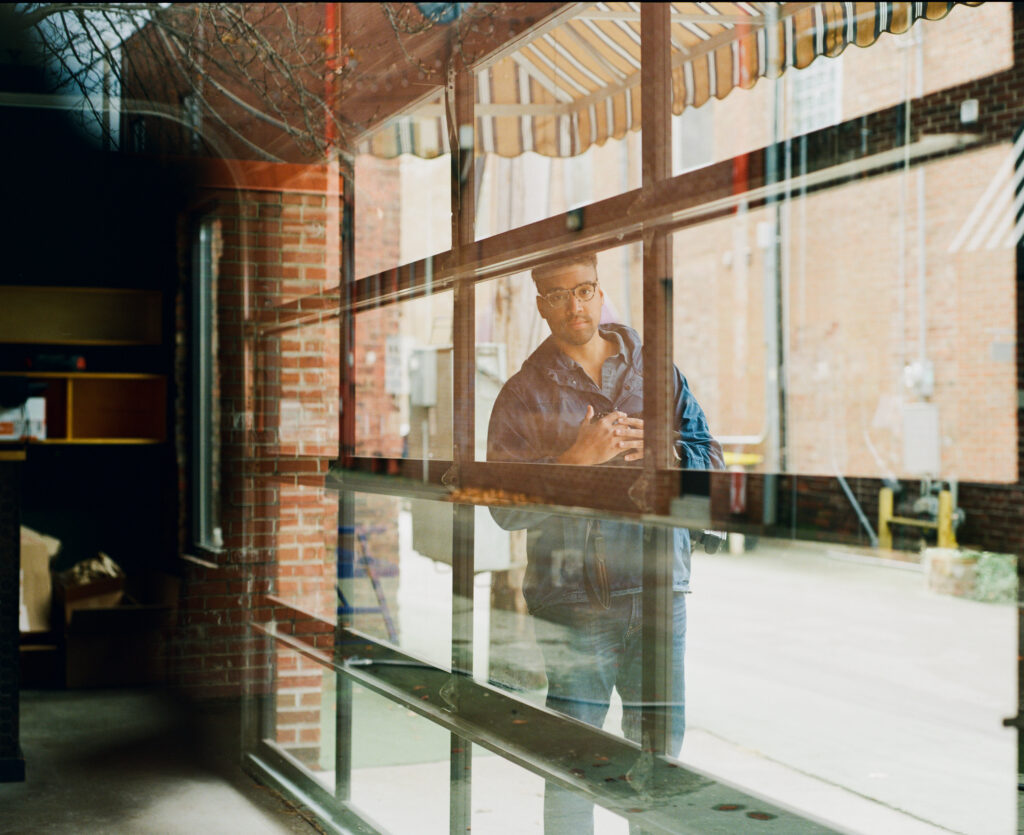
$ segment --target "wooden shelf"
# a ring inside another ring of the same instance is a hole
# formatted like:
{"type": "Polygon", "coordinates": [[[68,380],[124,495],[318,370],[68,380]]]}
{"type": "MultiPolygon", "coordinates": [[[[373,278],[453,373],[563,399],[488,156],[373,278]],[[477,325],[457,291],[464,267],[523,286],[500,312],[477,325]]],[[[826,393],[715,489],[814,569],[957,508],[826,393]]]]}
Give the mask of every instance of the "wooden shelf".
{"type": "Polygon", "coordinates": [[[0,337],[4,343],[80,345],[157,345],[162,341],[161,296],[160,291],[110,288],[85,288],[0,285],[0,337]]]}
{"type": "Polygon", "coordinates": [[[135,373],[29,372],[0,372],[0,376],[17,377],[45,381],[47,440],[34,442],[48,444],[134,444],[159,443],[166,440],[166,379],[164,375],[135,373]]]}

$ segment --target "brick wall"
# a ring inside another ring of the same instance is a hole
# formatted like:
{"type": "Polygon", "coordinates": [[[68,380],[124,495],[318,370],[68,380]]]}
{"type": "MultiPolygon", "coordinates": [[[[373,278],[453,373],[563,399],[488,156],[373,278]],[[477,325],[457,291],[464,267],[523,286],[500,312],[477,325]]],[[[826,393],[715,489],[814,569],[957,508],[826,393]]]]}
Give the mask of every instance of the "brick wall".
{"type": "MultiPolygon", "coordinates": [[[[207,170],[199,214],[218,218],[222,250],[217,266],[218,313],[223,552],[191,561],[183,585],[178,629],[171,657],[174,683],[201,699],[247,693],[270,695],[276,707],[273,734],[279,744],[312,768],[333,769],[334,676],[324,666],[253,629],[250,622],[274,622],[278,630],[299,634],[306,643],[330,655],[338,604],[339,496],[322,485],[330,462],[339,457],[340,331],[337,301],[330,298],[338,283],[341,245],[340,182],[331,190],[326,166],[262,166],[231,162],[207,170]]],[[[354,354],[357,426],[381,427],[357,433],[357,454],[401,455],[396,400],[384,390],[386,338],[398,330],[398,317],[392,308],[382,308],[359,317],[354,354]]],[[[397,265],[398,240],[392,216],[397,210],[398,166],[382,163],[360,186],[364,206],[379,223],[357,226],[358,253],[376,269],[397,265]]],[[[357,498],[357,523],[372,529],[367,541],[374,559],[397,570],[397,505],[365,495],[357,498]]],[[[187,336],[190,286],[189,225],[184,220],[180,231],[181,271],[177,327],[187,336]]],[[[188,490],[186,401],[178,401],[180,484],[188,490]]],[[[376,601],[364,577],[355,578],[350,604],[370,608],[376,601]]],[[[188,387],[188,343],[178,345],[179,392],[188,387]]],[[[380,615],[357,617],[367,629],[385,631],[380,615]]],[[[183,553],[195,553],[187,537],[188,514],[181,515],[183,553]]]]}
{"type": "MultiPolygon", "coordinates": [[[[337,497],[321,485],[329,463],[338,456],[339,329],[336,309],[303,311],[300,301],[337,285],[337,255],[340,230],[337,183],[331,190],[325,166],[280,166],[271,178],[257,166],[240,163],[205,170],[199,215],[218,218],[223,247],[218,267],[217,354],[219,365],[223,552],[199,554],[184,578],[179,625],[172,658],[173,681],[185,690],[203,698],[237,694],[246,687],[267,688],[278,652],[269,652],[265,640],[252,633],[248,621],[270,621],[270,595],[331,622],[334,615],[335,554],[337,538],[337,497]]],[[[179,295],[179,334],[188,335],[189,255],[186,224],[182,226],[182,285],[179,295]]],[[[179,392],[187,391],[187,339],[178,345],[179,392]]],[[[189,484],[183,437],[178,436],[181,486],[189,484]]],[[[183,518],[182,551],[195,555],[188,538],[183,518]]],[[[283,608],[276,615],[284,624],[297,620],[283,608]]],[[[187,412],[182,397],[178,406],[179,419],[187,412]]]]}
{"type": "MultiPolygon", "coordinates": [[[[979,137],[977,149],[925,164],[927,342],[938,380],[934,397],[942,415],[942,473],[959,479],[959,503],[968,517],[957,533],[960,543],[998,551],[1024,554],[1024,492],[1020,479],[1024,466],[1024,418],[1017,396],[1024,387],[1024,353],[1019,336],[1024,319],[1018,249],[986,246],[950,253],[949,245],[1008,154],[1015,130],[1024,120],[1024,15],[1018,6],[990,4],[980,9],[958,9],[959,25],[945,21],[928,26],[925,38],[925,94],[911,103],[911,137],[968,130],[979,137]],[[986,53],[936,63],[939,42],[955,38],[955,49],[986,53]],[[969,97],[979,99],[980,122],[965,127],[959,120],[960,103],[969,97]],[[970,66],[970,79],[943,90],[954,69],[970,66]],[[1012,33],[1004,25],[1012,14],[1012,33]]],[[[874,453],[896,473],[902,468],[902,440],[886,418],[885,396],[894,402],[901,393],[898,377],[901,354],[912,361],[918,350],[916,177],[901,197],[898,172],[826,190],[795,202],[789,220],[800,237],[787,255],[790,271],[789,468],[802,475],[778,480],[778,534],[865,540],[854,509],[830,471],[847,473],[851,488],[874,526],[882,468],[874,453]],[[903,327],[896,315],[900,285],[892,276],[899,257],[896,218],[900,199],[907,202],[903,327]]],[[[677,297],[683,295],[683,317],[676,327],[677,358],[711,416],[713,430],[722,434],[757,434],[763,423],[761,260],[753,225],[766,219],[763,212],[749,216],[750,227],[736,238],[739,221],[734,218],[677,235],[677,297]],[[722,325],[699,330],[697,304],[707,298],[722,325]],[[730,264],[723,263],[722,253],[732,250],[730,264]]],[[[899,105],[809,136],[810,159],[838,161],[900,145],[903,109],[899,105]]],[[[716,479],[713,490],[717,517],[760,524],[764,482],[755,476],[748,483],[748,513],[733,518],[727,513],[728,482],[716,479]]],[[[872,68],[868,57],[891,48],[880,43],[856,58],[861,73],[872,68]]],[[[903,546],[916,549],[917,537],[906,537],[903,546]]],[[[918,481],[909,479],[904,487],[916,494],[918,481]]]]}

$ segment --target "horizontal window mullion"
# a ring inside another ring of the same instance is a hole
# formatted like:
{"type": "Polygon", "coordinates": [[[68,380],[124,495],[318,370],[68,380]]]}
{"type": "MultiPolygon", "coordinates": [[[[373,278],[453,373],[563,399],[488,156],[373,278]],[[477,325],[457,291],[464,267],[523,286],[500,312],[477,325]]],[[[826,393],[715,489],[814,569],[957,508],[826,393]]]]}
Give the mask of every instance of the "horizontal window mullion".
{"type": "Polygon", "coordinates": [[[442,480],[452,465],[450,461],[427,461],[427,478],[423,477],[423,461],[416,459],[357,458],[344,462],[332,462],[325,484],[327,488],[489,506],[521,505],[534,510],[542,506],[548,512],[595,511],[637,517],[642,516],[641,501],[656,515],[668,516],[670,500],[682,495],[709,495],[709,474],[704,471],[669,469],[656,472],[653,479],[642,482],[643,470],[639,467],[579,467],[564,465],[504,462],[466,462],[461,465],[459,488],[452,490],[442,480]]]}
{"type": "Polygon", "coordinates": [[[287,797],[300,798],[307,811],[313,814],[322,825],[329,827],[329,831],[337,833],[363,833],[367,835],[383,835],[384,831],[374,825],[350,803],[338,800],[324,790],[302,766],[281,747],[267,740],[261,740],[254,751],[247,752],[243,764],[246,771],[255,773],[260,781],[273,787],[287,797]]]}
{"type": "Polygon", "coordinates": [[[718,819],[714,806],[727,803],[754,808],[777,819],[779,830],[794,833],[827,833],[833,831],[677,764],[670,758],[644,751],[624,739],[522,701],[498,689],[472,681],[469,671],[450,672],[413,658],[354,630],[342,630],[334,658],[268,626],[254,624],[258,630],[325,666],[340,672],[360,685],[544,778],[584,795],[596,803],[653,832],[705,832],[704,824],[718,819]]]}

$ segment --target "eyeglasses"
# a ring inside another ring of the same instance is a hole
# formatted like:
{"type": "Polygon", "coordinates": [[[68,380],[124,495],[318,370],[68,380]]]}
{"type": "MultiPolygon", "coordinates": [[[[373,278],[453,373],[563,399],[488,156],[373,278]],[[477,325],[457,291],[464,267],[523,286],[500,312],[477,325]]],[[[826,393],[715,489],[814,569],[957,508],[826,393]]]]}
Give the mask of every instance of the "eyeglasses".
{"type": "Polygon", "coordinates": [[[598,281],[580,283],[571,289],[557,289],[544,294],[537,294],[542,299],[552,308],[563,308],[569,305],[571,297],[574,296],[582,302],[589,302],[594,296],[598,287],[598,281]]]}

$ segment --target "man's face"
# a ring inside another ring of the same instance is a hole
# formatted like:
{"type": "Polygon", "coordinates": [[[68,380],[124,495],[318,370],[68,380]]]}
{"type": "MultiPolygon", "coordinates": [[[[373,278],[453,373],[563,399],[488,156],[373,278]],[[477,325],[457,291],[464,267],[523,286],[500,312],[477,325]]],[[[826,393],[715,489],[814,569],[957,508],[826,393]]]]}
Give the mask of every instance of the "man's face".
{"type": "Polygon", "coordinates": [[[558,289],[569,291],[569,301],[562,307],[551,306],[544,298],[537,298],[538,310],[547,323],[556,341],[577,346],[586,344],[596,335],[604,296],[600,286],[589,301],[583,302],[571,291],[580,284],[597,281],[596,271],[590,265],[571,265],[537,282],[538,295],[542,296],[558,289]]]}

